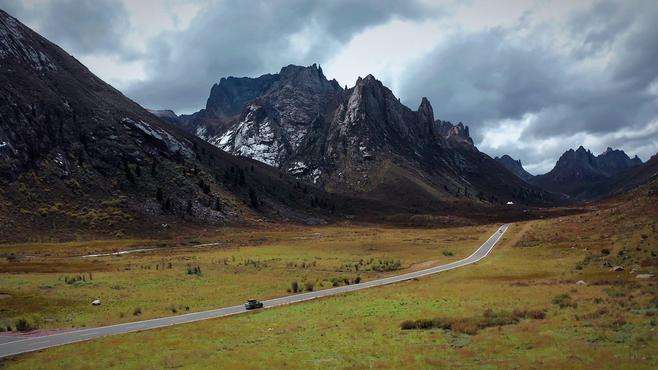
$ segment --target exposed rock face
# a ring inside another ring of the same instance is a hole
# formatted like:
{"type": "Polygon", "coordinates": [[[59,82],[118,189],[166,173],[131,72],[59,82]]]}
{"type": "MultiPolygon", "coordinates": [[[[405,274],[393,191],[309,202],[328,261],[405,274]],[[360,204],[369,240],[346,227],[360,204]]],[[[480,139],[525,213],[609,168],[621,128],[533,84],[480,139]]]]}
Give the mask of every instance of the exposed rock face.
{"type": "Polygon", "coordinates": [[[599,192],[597,188],[602,187],[608,180],[629,169],[642,165],[642,161],[637,156],[631,160],[623,150],[613,150],[609,148],[603,153],[597,156],[593,155],[590,151],[581,146],[577,150],[570,149],[561,156],[552,170],[546,174],[534,177],[531,181],[535,184],[552,191],[569,195],[576,198],[585,199],[592,197],[599,192]]]}
{"type": "Polygon", "coordinates": [[[391,91],[371,75],[358,79],[354,87],[342,89],[335,80],[328,81],[318,66],[301,67],[292,65],[283,68],[278,74],[270,74],[255,78],[224,78],[213,87],[205,109],[190,116],[181,116],[181,126],[227,152],[252,158],[287,171],[297,177],[318,185],[333,192],[389,197],[391,191],[442,200],[469,197],[479,201],[501,201],[508,198],[521,202],[541,199],[542,193],[512,176],[500,175],[499,165],[474,147],[466,125],[437,120],[428,98],[423,98],[416,112],[404,106],[391,91]],[[412,192],[404,186],[414,187],[412,192]]]}
{"type": "Polygon", "coordinates": [[[520,160],[515,160],[511,157],[506,154],[501,157],[495,157],[494,159],[497,161],[510,171],[525,181],[528,181],[534,177],[533,175],[529,173],[524,169],[520,160]]]}
{"type": "Polygon", "coordinates": [[[460,122],[455,125],[447,121],[443,121],[437,120],[436,123],[438,127],[438,131],[442,137],[449,141],[465,144],[472,146],[474,145],[473,141],[469,133],[469,128],[460,122]]]}

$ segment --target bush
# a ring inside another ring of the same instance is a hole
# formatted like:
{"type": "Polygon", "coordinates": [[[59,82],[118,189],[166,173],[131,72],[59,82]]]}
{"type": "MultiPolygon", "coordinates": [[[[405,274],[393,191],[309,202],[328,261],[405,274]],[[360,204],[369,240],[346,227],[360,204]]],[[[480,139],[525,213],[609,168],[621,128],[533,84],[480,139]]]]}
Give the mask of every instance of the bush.
{"type": "Polygon", "coordinates": [[[400,326],[402,330],[408,330],[415,329],[417,328],[414,321],[410,320],[406,320],[401,323],[400,326]]]}
{"type": "Polygon", "coordinates": [[[561,294],[557,296],[552,299],[552,303],[559,306],[561,308],[566,308],[568,307],[575,308],[578,306],[577,305],[568,294],[564,293],[566,294],[561,294]]]}
{"type": "Polygon", "coordinates": [[[604,247],[601,251],[601,254],[604,255],[609,255],[611,253],[609,249],[605,248],[604,247]]]}
{"type": "Polygon", "coordinates": [[[311,292],[314,290],[315,284],[314,282],[308,281],[306,282],[305,283],[305,290],[311,292]]]}
{"type": "Polygon", "coordinates": [[[133,311],[133,316],[138,316],[142,314],[142,311],[140,307],[136,307],[133,311]]]}
{"type": "Polygon", "coordinates": [[[187,274],[190,275],[195,275],[200,276],[202,273],[200,267],[201,266],[195,265],[197,266],[187,265],[187,274]]]}
{"type": "Polygon", "coordinates": [[[354,279],[354,284],[359,284],[361,282],[361,278],[362,277],[358,276],[354,279]]]}
{"type": "Polygon", "coordinates": [[[21,318],[15,322],[15,327],[17,331],[22,332],[28,332],[37,329],[37,325],[30,323],[27,319],[21,318]]]}
{"type": "Polygon", "coordinates": [[[444,250],[443,253],[444,256],[452,256],[455,254],[452,251],[444,250]]]}
{"type": "Polygon", "coordinates": [[[293,281],[291,284],[291,291],[294,293],[300,292],[300,287],[298,282],[297,281],[293,281]]]}
{"type": "Polygon", "coordinates": [[[521,319],[545,319],[545,312],[537,310],[515,310],[511,313],[506,311],[502,311],[496,312],[490,309],[483,312],[482,317],[460,318],[445,318],[439,317],[431,319],[405,320],[400,324],[401,330],[422,329],[430,329],[434,328],[452,331],[470,335],[474,335],[481,329],[491,327],[509,325],[518,323],[521,319]]]}

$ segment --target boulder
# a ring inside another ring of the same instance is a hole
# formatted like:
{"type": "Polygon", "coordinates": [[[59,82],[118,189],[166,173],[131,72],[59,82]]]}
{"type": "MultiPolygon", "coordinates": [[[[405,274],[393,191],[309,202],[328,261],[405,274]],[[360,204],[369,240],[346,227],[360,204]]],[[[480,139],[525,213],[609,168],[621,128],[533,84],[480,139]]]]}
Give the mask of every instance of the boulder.
{"type": "Polygon", "coordinates": [[[610,270],[616,272],[620,272],[624,271],[624,267],[622,266],[615,266],[610,270]]]}
{"type": "Polygon", "coordinates": [[[90,303],[94,306],[99,306],[101,305],[101,301],[100,299],[96,299],[94,300],[90,303]]]}
{"type": "Polygon", "coordinates": [[[649,279],[654,277],[654,275],[649,273],[645,274],[640,274],[636,275],[636,278],[639,279],[649,279]]]}
{"type": "Polygon", "coordinates": [[[576,282],[576,285],[587,285],[587,283],[585,281],[581,280],[580,280],[576,282]]]}

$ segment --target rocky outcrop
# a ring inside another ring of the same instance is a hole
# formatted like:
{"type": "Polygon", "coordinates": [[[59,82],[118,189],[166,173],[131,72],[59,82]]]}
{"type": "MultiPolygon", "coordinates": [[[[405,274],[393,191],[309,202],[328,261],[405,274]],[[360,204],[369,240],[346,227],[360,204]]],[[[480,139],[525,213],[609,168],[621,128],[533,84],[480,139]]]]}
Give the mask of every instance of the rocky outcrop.
{"type": "Polygon", "coordinates": [[[441,136],[450,142],[461,144],[465,144],[474,148],[474,144],[469,132],[469,127],[464,125],[461,121],[455,125],[448,121],[437,120],[436,124],[438,127],[438,131],[441,136]]]}

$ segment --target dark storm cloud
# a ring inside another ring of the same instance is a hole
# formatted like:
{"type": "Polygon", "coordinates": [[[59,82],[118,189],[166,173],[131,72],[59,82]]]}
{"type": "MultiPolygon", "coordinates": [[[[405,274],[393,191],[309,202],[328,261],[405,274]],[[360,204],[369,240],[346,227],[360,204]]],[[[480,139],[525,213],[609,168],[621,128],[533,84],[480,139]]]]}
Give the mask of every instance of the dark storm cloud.
{"type": "MultiPolygon", "coordinates": [[[[565,33],[572,46],[562,47],[556,38],[545,36],[561,34],[554,24],[529,25],[522,22],[514,27],[490,29],[475,33],[463,33],[442,44],[418,65],[402,85],[401,92],[410,104],[419,101],[421,96],[429,96],[439,118],[471,123],[476,142],[481,142],[486,131],[506,120],[520,120],[530,114],[535,117],[520,136],[520,142],[563,140],[566,144],[573,135],[588,134],[601,140],[592,145],[621,144],[631,152],[642,152],[636,148],[657,148],[658,134],[646,129],[658,119],[658,34],[658,5],[649,1],[602,2],[568,20],[565,33]],[[648,137],[630,139],[621,132],[648,131],[648,137]]],[[[555,158],[569,147],[561,147],[551,154],[518,146],[502,148],[536,164],[548,157],[555,158]]]]}
{"type": "Polygon", "coordinates": [[[60,0],[43,2],[30,7],[19,1],[11,0],[0,0],[0,7],[19,19],[35,28],[45,37],[61,46],[68,51],[79,55],[100,54],[118,54],[125,58],[134,57],[134,52],[125,47],[124,38],[127,34],[130,26],[127,13],[121,2],[117,0],[60,0]]]}
{"type": "Polygon", "coordinates": [[[123,53],[127,52],[124,46],[123,39],[130,26],[127,13],[122,4],[116,0],[59,0],[49,2],[40,9],[43,14],[39,29],[48,38],[60,44],[68,50],[81,54],[104,53],[123,53]]]}
{"type": "Polygon", "coordinates": [[[146,106],[179,110],[199,109],[205,101],[211,85],[222,77],[230,75],[249,76],[278,71],[281,66],[289,64],[310,64],[327,59],[339,46],[346,42],[356,33],[368,27],[384,23],[395,17],[406,19],[419,19],[430,14],[421,4],[410,1],[405,2],[373,0],[311,1],[296,0],[292,1],[254,1],[218,2],[201,11],[186,31],[164,33],[149,45],[147,66],[148,78],[127,88],[126,93],[146,106]],[[306,51],[298,54],[291,47],[291,41],[297,39],[306,46],[306,51]]]}

